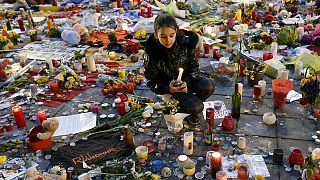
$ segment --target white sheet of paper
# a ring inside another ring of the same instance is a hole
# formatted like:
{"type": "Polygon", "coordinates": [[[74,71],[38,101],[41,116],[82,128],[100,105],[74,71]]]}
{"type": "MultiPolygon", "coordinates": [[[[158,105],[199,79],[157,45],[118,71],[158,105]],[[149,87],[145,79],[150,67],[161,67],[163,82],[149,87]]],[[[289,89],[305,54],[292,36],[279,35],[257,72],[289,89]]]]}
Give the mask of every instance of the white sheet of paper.
{"type": "MultiPolygon", "coordinates": [[[[230,113],[228,109],[226,109],[226,107],[223,101],[222,100],[222,105],[220,110],[218,111],[213,112],[216,114],[214,116],[215,120],[217,118],[223,118],[230,113]]],[[[206,102],[203,102],[204,106],[203,113],[203,117],[206,118],[206,109],[209,108],[214,108],[214,101],[210,101],[206,102]]]]}
{"type": "Polygon", "coordinates": [[[59,122],[59,126],[54,135],[52,136],[59,136],[64,135],[73,134],[85,131],[90,129],[96,126],[96,114],[90,112],[88,113],[84,113],[73,115],[68,116],[64,116],[56,117],[57,118],[59,122]]]}

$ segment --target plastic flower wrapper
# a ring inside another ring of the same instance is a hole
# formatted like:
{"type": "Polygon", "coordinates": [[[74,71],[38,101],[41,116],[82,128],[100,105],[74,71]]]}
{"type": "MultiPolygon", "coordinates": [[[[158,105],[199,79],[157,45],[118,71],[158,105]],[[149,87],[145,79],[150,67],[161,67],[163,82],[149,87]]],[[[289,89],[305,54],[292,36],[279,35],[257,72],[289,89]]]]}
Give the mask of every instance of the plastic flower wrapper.
{"type": "Polygon", "coordinates": [[[157,0],[155,0],[155,2],[160,9],[161,7],[161,9],[175,17],[181,18],[185,18],[186,14],[186,11],[184,10],[179,10],[176,4],[176,1],[171,0],[169,5],[165,5],[160,2],[157,0]]]}
{"type": "Polygon", "coordinates": [[[76,73],[70,68],[67,66],[62,65],[57,69],[61,72],[54,78],[57,79],[59,83],[60,81],[60,86],[62,86],[69,89],[77,87],[80,85],[80,79],[76,73]]]}
{"type": "Polygon", "coordinates": [[[241,35],[245,34],[248,30],[248,25],[246,24],[241,24],[239,25],[235,25],[233,28],[235,31],[241,35]]]}
{"type": "Polygon", "coordinates": [[[319,171],[320,173],[320,168],[318,162],[318,161],[320,158],[320,148],[317,148],[313,150],[311,154],[306,157],[304,164],[304,169],[302,173],[302,179],[307,180],[316,179],[318,178],[315,178],[320,176],[319,171]]]}
{"type": "Polygon", "coordinates": [[[296,40],[298,35],[298,31],[297,31],[296,27],[292,26],[285,26],[287,27],[282,27],[279,33],[276,38],[279,45],[287,45],[289,47],[293,47],[293,48],[298,46],[300,44],[296,42],[296,40]]]}

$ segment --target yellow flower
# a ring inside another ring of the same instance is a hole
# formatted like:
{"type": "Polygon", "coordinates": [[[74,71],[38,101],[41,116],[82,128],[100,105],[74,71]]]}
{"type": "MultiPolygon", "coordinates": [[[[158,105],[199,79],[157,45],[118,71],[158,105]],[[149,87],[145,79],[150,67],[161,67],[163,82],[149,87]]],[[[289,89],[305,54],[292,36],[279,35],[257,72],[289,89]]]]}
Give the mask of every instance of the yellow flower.
{"type": "Polygon", "coordinates": [[[9,33],[9,37],[12,38],[13,37],[13,33],[9,33]]]}
{"type": "Polygon", "coordinates": [[[152,174],[151,176],[152,180],[158,180],[159,178],[159,176],[155,174],[152,174]]]}

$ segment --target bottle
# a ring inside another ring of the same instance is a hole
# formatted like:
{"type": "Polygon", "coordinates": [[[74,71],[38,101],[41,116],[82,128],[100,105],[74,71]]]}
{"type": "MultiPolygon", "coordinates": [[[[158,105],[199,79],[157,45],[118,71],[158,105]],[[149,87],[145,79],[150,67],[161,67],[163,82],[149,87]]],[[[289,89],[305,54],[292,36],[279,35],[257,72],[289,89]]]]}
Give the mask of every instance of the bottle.
{"type": "Polygon", "coordinates": [[[213,135],[212,127],[210,123],[210,119],[211,121],[210,117],[207,116],[206,119],[206,125],[204,131],[204,144],[207,145],[211,145],[212,143],[212,133],[213,135]]]}
{"type": "Polygon", "coordinates": [[[6,23],[7,29],[7,31],[11,31],[12,30],[10,20],[9,18],[6,23]]]}
{"type": "Polygon", "coordinates": [[[241,100],[241,95],[238,91],[238,83],[236,83],[235,88],[235,90],[233,94],[232,95],[232,109],[231,114],[233,118],[239,118],[240,116],[241,100]]]}
{"type": "Polygon", "coordinates": [[[124,129],[124,138],[125,146],[130,149],[133,149],[135,145],[134,139],[132,134],[129,128],[126,126],[124,129]]]}

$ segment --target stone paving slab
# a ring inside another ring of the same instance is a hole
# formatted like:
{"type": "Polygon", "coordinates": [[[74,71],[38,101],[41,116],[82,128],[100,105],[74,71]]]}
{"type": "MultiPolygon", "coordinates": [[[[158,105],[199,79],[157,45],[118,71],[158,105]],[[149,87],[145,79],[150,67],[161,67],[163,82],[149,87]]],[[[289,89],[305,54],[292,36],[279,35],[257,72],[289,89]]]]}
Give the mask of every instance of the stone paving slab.
{"type": "Polygon", "coordinates": [[[277,135],[276,131],[277,129],[276,125],[266,125],[266,124],[262,122],[262,117],[260,116],[245,115],[241,115],[238,124],[237,133],[248,135],[258,136],[271,137],[276,137],[277,135]]]}
{"type": "Polygon", "coordinates": [[[315,134],[315,124],[313,120],[300,119],[282,118],[278,118],[277,125],[278,123],[278,137],[283,138],[297,139],[304,140],[313,140],[312,137],[313,134],[315,134]]]}

